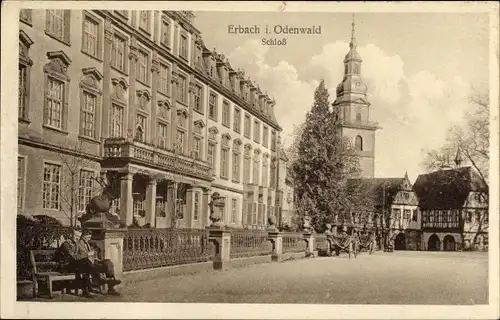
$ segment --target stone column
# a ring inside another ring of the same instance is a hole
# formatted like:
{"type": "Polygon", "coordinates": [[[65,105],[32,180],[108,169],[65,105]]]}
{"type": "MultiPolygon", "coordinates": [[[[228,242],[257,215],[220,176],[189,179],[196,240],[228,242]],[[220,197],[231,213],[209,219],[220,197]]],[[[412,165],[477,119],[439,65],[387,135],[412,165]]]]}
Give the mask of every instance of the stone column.
{"type": "Polygon", "coordinates": [[[175,209],[176,209],[177,189],[178,183],[174,181],[171,181],[168,186],[167,189],[167,212],[168,224],[171,224],[172,227],[176,227],[177,219],[175,209]]]}
{"type": "Polygon", "coordinates": [[[127,119],[128,123],[126,127],[127,129],[127,135],[128,139],[133,140],[135,133],[136,106],[136,68],[138,57],[138,50],[135,36],[131,36],[131,43],[129,49],[129,99],[128,112],[127,119]]]}
{"type": "Polygon", "coordinates": [[[313,256],[314,254],[314,234],[310,232],[304,232],[303,235],[304,239],[306,242],[307,247],[306,248],[306,257],[309,256],[313,256]]]}
{"type": "Polygon", "coordinates": [[[101,119],[101,138],[105,138],[109,137],[109,129],[110,125],[109,114],[109,110],[111,110],[111,102],[110,98],[111,94],[111,68],[110,64],[111,60],[110,53],[111,53],[113,34],[114,34],[110,18],[106,18],[105,23],[105,29],[103,61],[103,80],[102,84],[103,94],[102,98],[101,119]]]}
{"type": "Polygon", "coordinates": [[[121,177],[120,212],[120,216],[121,220],[125,222],[128,227],[133,221],[133,202],[132,193],[133,173],[128,172],[121,177]]]}
{"type": "Polygon", "coordinates": [[[272,229],[268,231],[268,239],[272,244],[272,252],[271,257],[273,262],[279,262],[281,261],[283,256],[282,241],[282,233],[280,232],[276,229],[272,229]]]}
{"type": "MultiPolygon", "coordinates": [[[[184,217],[188,228],[193,228],[194,210],[194,195],[198,188],[191,186],[190,186],[186,192],[186,216],[184,217]]],[[[199,210],[199,206],[198,209],[199,210]]],[[[198,212],[199,215],[199,211],[198,212]]]]}
{"type": "Polygon", "coordinates": [[[213,262],[213,266],[215,270],[226,270],[230,269],[230,251],[231,235],[230,231],[222,229],[218,227],[208,227],[209,231],[209,240],[214,243],[215,247],[215,254],[213,262]]]}
{"type": "Polygon", "coordinates": [[[157,180],[153,177],[149,182],[146,192],[146,214],[145,219],[146,217],[146,223],[150,223],[151,227],[154,227],[156,222],[156,194],[157,180]]]}

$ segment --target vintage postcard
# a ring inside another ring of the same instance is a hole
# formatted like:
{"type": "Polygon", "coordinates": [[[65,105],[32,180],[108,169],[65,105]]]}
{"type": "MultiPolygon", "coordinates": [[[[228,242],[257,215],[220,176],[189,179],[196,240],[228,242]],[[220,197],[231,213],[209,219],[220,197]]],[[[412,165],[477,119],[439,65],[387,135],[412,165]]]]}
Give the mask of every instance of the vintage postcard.
{"type": "Polygon", "coordinates": [[[2,317],[9,318],[339,318],[498,318],[499,144],[499,7],[497,2],[404,3],[376,2],[232,2],[5,1],[2,12],[2,235],[2,317]]]}

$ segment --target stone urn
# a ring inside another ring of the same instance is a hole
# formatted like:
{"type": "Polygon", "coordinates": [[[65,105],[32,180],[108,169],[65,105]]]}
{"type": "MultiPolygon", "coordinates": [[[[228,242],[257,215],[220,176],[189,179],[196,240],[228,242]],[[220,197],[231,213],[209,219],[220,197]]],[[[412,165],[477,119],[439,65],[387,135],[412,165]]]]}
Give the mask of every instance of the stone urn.
{"type": "Polygon", "coordinates": [[[219,227],[219,228],[224,226],[224,224],[222,220],[221,212],[225,205],[225,201],[224,200],[220,195],[219,193],[215,192],[212,195],[212,200],[209,204],[210,209],[210,213],[211,227],[219,227]]]}
{"type": "Polygon", "coordinates": [[[267,220],[268,224],[268,229],[276,230],[277,229],[276,224],[277,219],[276,218],[274,215],[270,215],[272,216],[269,216],[267,220]]]}

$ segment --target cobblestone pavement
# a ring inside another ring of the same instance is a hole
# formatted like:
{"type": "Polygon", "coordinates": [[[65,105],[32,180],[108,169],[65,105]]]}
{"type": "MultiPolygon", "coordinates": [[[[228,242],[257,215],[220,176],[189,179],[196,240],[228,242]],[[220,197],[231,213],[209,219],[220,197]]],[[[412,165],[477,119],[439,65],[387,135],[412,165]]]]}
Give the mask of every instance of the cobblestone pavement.
{"type": "MultiPolygon", "coordinates": [[[[378,252],[373,255],[363,253],[356,259],[348,260],[345,254],[340,257],[323,257],[257,265],[221,272],[212,271],[191,275],[166,277],[126,283],[120,289],[121,297],[97,296],[93,301],[149,302],[258,303],[316,303],[339,304],[446,304],[458,305],[486,304],[488,297],[488,259],[486,253],[430,252],[400,252],[388,253],[378,252]]],[[[63,296],[55,300],[62,301],[76,299],[63,296]]]]}

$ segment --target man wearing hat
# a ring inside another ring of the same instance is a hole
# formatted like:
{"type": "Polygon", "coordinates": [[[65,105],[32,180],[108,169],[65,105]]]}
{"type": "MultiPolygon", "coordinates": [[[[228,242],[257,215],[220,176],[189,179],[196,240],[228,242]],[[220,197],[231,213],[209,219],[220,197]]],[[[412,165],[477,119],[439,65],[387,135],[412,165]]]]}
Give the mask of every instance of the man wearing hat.
{"type": "Polygon", "coordinates": [[[77,274],[81,274],[84,282],[83,291],[83,295],[86,297],[93,297],[90,293],[92,290],[92,284],[90,280],[90,274],[94,279],[98,279],[100,285],[101,284],[108,283],[108,293],[116,294],[114,287],[122,282],[114,277],[114,265],[109,259],[101,260],[94,257],[95,253],[91,247],[89,242],[91,237],[91,230],[85,230],[82,232],[80,228],[76,227],[73,231],[73,238],[65,241],[61,246],[60,249],[63,258],[62,265],[68,272],[74,272],[77,274]],[[108,279],[102,279],[100,274],[105,274],[108,279]]]}

